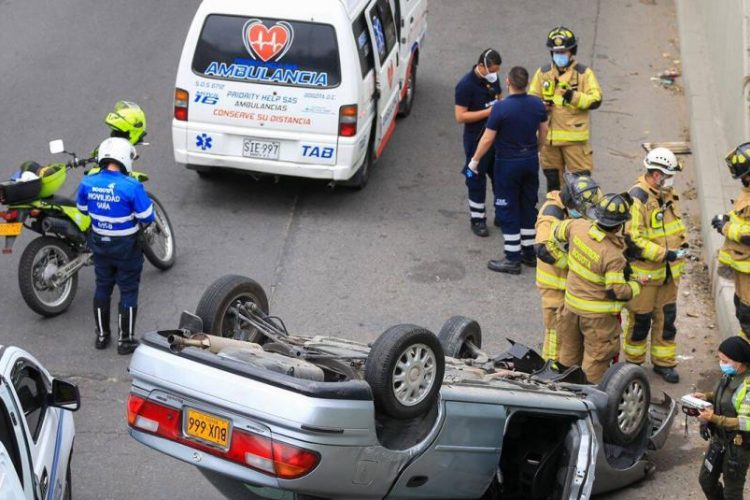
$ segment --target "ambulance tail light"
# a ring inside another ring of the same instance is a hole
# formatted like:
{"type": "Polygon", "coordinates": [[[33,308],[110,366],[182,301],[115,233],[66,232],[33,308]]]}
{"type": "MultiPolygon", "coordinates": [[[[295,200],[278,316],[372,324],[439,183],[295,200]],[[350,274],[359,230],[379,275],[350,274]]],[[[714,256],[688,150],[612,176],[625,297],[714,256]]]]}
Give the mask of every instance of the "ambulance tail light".
{"type": "Polygon", "coordinates": [[[356,135],[357,131],[358,110],[358,106],[356,105],[345,105],[340,107],[339,118],[339,136],[344,137],[352,137],[356,135]]]}
{"type": "Polygon", "coordinates": [[[189,93],[183,89],[177,88],[175,89],[174,108],[174,118],[180,121],[187,121],[188,117],[189,93]]]}

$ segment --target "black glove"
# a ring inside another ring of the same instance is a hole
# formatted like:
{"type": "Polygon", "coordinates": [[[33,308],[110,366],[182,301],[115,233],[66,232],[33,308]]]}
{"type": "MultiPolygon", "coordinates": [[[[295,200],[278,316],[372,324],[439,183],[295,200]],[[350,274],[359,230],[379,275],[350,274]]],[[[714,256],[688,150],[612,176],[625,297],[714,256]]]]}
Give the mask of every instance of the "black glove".
{"type": "Polygon", "coordinates": [[[740,237],[740,243],[746,245],[750,246],[750,235],[745,235],[740,237]]]}
{"type": "Polygon", "coordinates": [[[626,265],[623,271],[624,279],[629,282],[633,272],[632,268],[629,263],[626,263],[626,265]]]}
{"type": "Polygon", "coordinates": [[[666,253],[665,257],[665,261],[670,262],[674,262],[677,258],[677,254],[676,252],[672,250],[668,250],[666,253]]]}
{"type": "Polygon", "coordinates": [[[568,88],[563,95],[563,100],[565,103],[569,103],[572,101],[574,90],[568,88]]]}
{"type": "Polygon", "coordinates": [[[712,219],[711,223],[714,228],[721,234],[723,234],[723,229],[728,221],[728,217],[724,214],[720,214],[722,215],[717,215],[712,219]]]}
{"type": "Polygon", "coordinates": [[[536,255],[541,261],[551,265],[554,265],[556,262],[556,260],[546,247],[545,245],[540,243],[535,245],[535,249],[536,255]]]}

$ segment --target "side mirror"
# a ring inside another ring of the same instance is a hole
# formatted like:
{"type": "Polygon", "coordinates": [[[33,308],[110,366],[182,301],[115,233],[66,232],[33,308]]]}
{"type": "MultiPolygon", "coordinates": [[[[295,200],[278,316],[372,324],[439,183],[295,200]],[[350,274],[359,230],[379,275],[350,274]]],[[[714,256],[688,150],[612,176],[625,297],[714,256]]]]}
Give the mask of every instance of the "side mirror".
{"type": "Polygon", "coordinates": [[[65,152],[65,149],[63,140],[54,140],[49,142],[49,150],[51,154],[56,154],[65,152]]]}
{"type": "Polygon", "coordinates": [[[72,411],[77,411],[80,407],[80,396],[78,387],[76,385],[69,382],[58,379],[53,379],[52,384],[52,390],[50,396],[50,405],[72,411]]]}

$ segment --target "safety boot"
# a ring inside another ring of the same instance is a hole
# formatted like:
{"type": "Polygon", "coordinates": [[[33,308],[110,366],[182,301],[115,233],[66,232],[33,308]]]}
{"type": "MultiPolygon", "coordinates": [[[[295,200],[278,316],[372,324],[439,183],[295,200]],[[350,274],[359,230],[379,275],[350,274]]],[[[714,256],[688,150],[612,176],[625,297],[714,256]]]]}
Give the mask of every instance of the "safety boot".
{"type": "Polygon", "coordinates": [[[499,260],[489,260],[487,267],[491,270],[497,272],[511,274],[516,274],[516,275],[521,273],[521,261],[512,261],[507,259],[499,260]]]}
{"type": "Polygon", "coordinates": [[[471,220],[471,229],[474,234],[480,237],[489,237],[489,231],[485,220],[479,219],[481,220],[471,220]]]}
{"type": "Polygon", "coordinates": [[[527,266],[530,267],[536,267],[537,263],[537,258],[535,254],[530,254],[524,253],[522,256],[522,263],[527,266]]]}
{"type": "Polygon", "coordinates": [[[668,367],[654,366],[653,371],[661,376],[666,382],[674,384],[679,383],[679,375],[674,367],[668,367]]]}
{"type": "Polygon", "coordinates": [[[108,345],[111,337],[110,322],[110,306],[109,302],[97,303],[95,300],[94,305],[95,331],[96,337],[95,348],[100,350],[105,349],[108,345]]]}
{"type": "Polygon", "coordinates": [[[128,307],[130,308],[121,309],[119,315],[119,334],[117,350],[119,355],[125,355],[132,354],[137,347],[139,343],[134,337],[134,330],[137,311],[137,307],[128,307]]]}

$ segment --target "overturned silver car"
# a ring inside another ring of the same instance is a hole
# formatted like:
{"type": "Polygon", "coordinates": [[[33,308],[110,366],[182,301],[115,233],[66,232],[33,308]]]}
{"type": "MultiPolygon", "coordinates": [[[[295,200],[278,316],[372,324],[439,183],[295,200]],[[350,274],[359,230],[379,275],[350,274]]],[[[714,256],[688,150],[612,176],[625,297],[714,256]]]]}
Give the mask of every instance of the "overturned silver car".
{"type": "Polygon", "coordinates": [[[459,315],[448,320],[437,335],[412,324],[391,327],[370,345],[332,337],[291,336],[281,320],[269,315],[267,297],[261,286],[249,278],[231,275],[220,278],[206,290],[194,314],[184,313],[179,329],[147,333],[131,361],[132,388],[127,405],[130,433],[138,442],[196,466],[216,484],[216,479],[284,490],[322,498],[584,498],[636,482],[653,470],[645,452],[663,447],[677,409],[667,394],[653,400],[644,370],[636,365],[614,364],[598,386],[588,384],[577,366],[559,374],[528,347],[512,342],[509,351],[493,358],[481,350],[482,333],[477,322],[459,315]]]}

